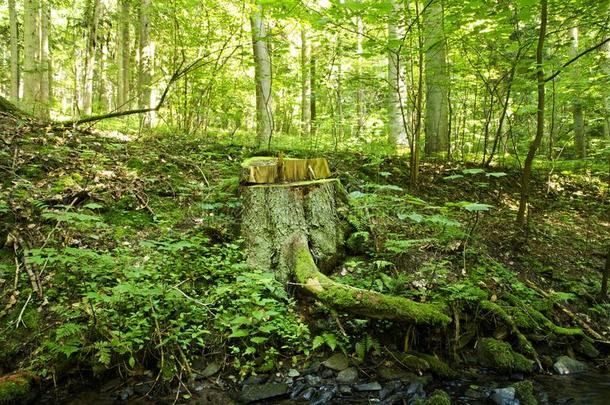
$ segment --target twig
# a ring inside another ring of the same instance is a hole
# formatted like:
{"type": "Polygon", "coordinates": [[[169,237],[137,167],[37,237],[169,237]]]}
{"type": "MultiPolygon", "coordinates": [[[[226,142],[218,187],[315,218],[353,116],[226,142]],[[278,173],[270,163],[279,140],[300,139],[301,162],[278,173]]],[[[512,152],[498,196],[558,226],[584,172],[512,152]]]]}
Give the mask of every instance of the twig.
{"type": "Polygon", "coordinates": [[[27,325],[23,322],[22,317],[25,310],[32,297],[32,293],[30,293],[24,305],[21,310],[17,319],[15,329],[18,329],[20,323],[23,323],[24,327],[28,328],[27,327],[27,325]]]}

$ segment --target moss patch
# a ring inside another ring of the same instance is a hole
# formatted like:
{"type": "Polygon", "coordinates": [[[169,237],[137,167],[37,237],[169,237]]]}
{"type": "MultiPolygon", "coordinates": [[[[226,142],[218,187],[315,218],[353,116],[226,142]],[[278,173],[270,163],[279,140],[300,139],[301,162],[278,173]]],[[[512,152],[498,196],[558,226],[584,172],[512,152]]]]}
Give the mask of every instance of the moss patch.
{"type": "Polygon", "coordinates": [[[451,399],[449,395],[449,394],[444,391],[439,389],[440,390],[435,390],[431,395],[431,396],[427,398],[425,404],[428,405],[451,405],[451,399]]]}
{"type": "Polygon", "coordinates": [[[11,404],[25,402],[32,396],[32,388],[36,378],[31,374],[23,372],[25,373],[16,373],[8,376],[0,377],[0,404],[11,404]]]}
{"type": "Polygon", "coordinates": [[[516,396],[519,400],[522,405],[537,405],[538,403],[534,395],[533,390],[533,384],[531,381],[525,380],[512,385],[516,392],[516,396]]]}
{"type": "Polygon", "coordinates": [[[479,343],[478,351],[479,355],[479,359],[482,365],[491,368],[502,371],[532,372],[533,362],[522,355],[514,351],[509,343],[490,338],[483,338],[479,343]]]}

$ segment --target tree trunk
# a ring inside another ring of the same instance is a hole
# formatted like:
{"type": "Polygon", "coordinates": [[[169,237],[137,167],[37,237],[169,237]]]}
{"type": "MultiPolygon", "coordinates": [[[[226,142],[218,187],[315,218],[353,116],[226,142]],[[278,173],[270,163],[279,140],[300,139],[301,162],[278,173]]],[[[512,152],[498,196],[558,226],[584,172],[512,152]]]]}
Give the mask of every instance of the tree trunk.
{"type": "Polygon", "coordinates": [[[365,128],[365,98],[364,89],[362,83],[362,63],[363,43],[364,25],[361,17],[356,17],[357,31],[357,39],[356,37],[357,45],[357,59],[355,68],[356,72],[357,80],[356,108],[357,118],[357,129],[356,133],[358,137],[362,136],[365,128]]]}
{"type": "MultiPolygon", "coordinates": [[[[604,95],[605,118],[604,121],[604,133],[606,140],[610,141],[610,86],[606,86],[606,91],[604,95]]],[[[603,64],[604,68],[604,72],[606,73],[606,77],[610,77],[610,42],[606,42],[606,43],[602,49],[604,54],[603,56],[605,60],[604,60],[603,64]]]]}
{"type": "Polygon", "coordinates": [[[42,119],[47,120],[50,118],[51,82],[51,71],[50,69],[51,61],[48,37],[50,28],[50,10],[47,0],[40,0],[39,11],[39,20],[40,24],[39,31],[39,44],[40,48],[39,53],[39,66],[40,84],[39,101],[40,107],[38,115],[42,119]]]}
{"type": "Polygon", "coordinates": [[[94,78],[97,42],[100,4],[100,0],[88,0],[86,7],[87,38],[85,67],[84,76],[84,87],[82,96],[83,102],[83,113],[86,115],[91,115],[92,113],[94,78]]]}
{"type": "Polygon", "coordinates": [[[313,51],[313,46],[312,51],[310,62],[310,87],[311,91],[310,104],[311,122],[310,129],[310,136],[313,137],[315,136],[317,127],[317,92],[316,79],[317,81],[316,72],[316,58],[313,51]]]}
{"type": "Polygon", "coordinates": [[[310,69],[310,64],[311,48],[308,42],[305,28],[301,28],[301,33],[301,132],[302,136],[307,136],[310,134],[311,124],[311,105],[310,100],[311,96],[310,69]]]}
{"type": "Polygon", "coordinates": [[[129,0],[120,0],[117,4],[119,8],[119,31],[117,37],[117,43],[118,47],[117,52],[118,65],[117,92],[117,109],[121,111],[128,110],[130,106],[130,28],[129,24],[130,18],[130,5],[129,0]]]}
{"type": "Polygon", "coordinates": [[[18,25],[16,9],[15,0],[8,0],[10,27],[10,47],[11,51],[10,55],[11,77],[11,92],[10,90],[11,101],[15,102],[19,102],[19,86],[20,82],[19,73],[19,46],[18,25]]]}
{"type": "Polygon", "coordinates": [[[446,43],[443,24],[444,12],[442,0],[437,0],[432,2],[424,13],[425,44],[424,42],[425,57],[426,99],[425,126],[425,151],[427,155],[448,152],[448,90],[449,82],[446,58],[446,43]]]}
{"type": "MultiPolygon", "coordinates": [[[[151,86],[153,65],[154,61],[154,45],[150,40],[149,16],[150,10],[150,0],[140,0],[139,21],[139,51],[138,82],[139,106],[141,109],[154,107],[154,101],[152,98],[151,86]]],[[[154,118],[152,113],[142,115],[143,127],[150,127],[154,118]]]]}
{"type": "Polygon", "coordinates": [[[606,257],[604,270],[602,276],[600,295],[601,299],[606,300],[608,299],[608,281],[610,274],[610,247],[609,245],[606,257]]]}
{"type": "Polygon", "coordinates": [[[530,184],[533,162],[537,151],[540,145],[544,132],[545,92],[545,84],[543,64],[543,52],[547,26],[548,12],[548,0],[540,0],[540,24],[538,40],[536,52],[537,76],[537,95],[538,99],[537,104],[537,128],[535,137],[530,146],[524,164],[521,181],[520,200],[516,221],[517,231],[522,235],[526,235],[526,214],[529,202],[530,190],[530,184]]]}
{"type": "Polygon", "coordinates": [[[38,104],[40,89],[39,54],[40,47],[39,44],[39,0],[25,0],[24,5],[24,22],[23,26],[24,36],[24,53],[23,74],[24,84],[23,101],[24,109],[30,113],[37,113],[40,107],[38,104]]]}
{"type": "Polygon", "coordinates": [[[327,271],[336,267],[341,256],[345,227],[341,212],[346,210],[346,200],[343,189],[338,179],[323,179],[303,182],[249,185],[243,188],[244,210],[242,221],[242,232],[247,248],[247,263],[249,267],[273,272],[278,281],[288,283],[293,280],[316,299],[331,307],[367,317],[403,321],[417,324],[446,325],[451,319],[444,314],[442,308],[416,302],[400,297],[388,296],[367,290],[359,289],[336,282],[321,272],[319,268],[327,271]]]}
{"type": "Polygon", "coordinates": [[[400,95],[403,89],[400,67],[400,57],[399,53],[401,48],[398,45],[400,30],[395,19],[400,17],[400,9],[397,5],[395,0],[392,0],[393,12],[388,23],[388,56],[387,79],[388,83],[387,108],[388,142],[394,149],[399,142],[404,142],[405,138],[405,126],[403,122],[402,105],[400,95]]]}
{"type": "MultiPolygon", "coordinates": [[[[572,75],[574,82],[574,87],[577,91],[574,97],[572,106],[575,141],[575,149],[577,158],[586,158],[586,144],[584,128],[583,108],[580,99],[579,83],[580,81],[580,70],[576,65],[572,69],[572,75]]],[[[570,29],[571,40],[570,57],[576,57],[579,52],[579,30],[577,26],[570,29]]]]}
{"type": "Polygon", "coordinates": [[[263,14],[263,7],[259,4],[256,9],[252,14],[250,19],[251,23],[253,50],[255,69],[256,95],[257,129],[257,144],[259,148],[269,148],[270,146],[273,128],[272,90],[271,85],[272,72],[271,61],[268,47],[266,29],[263,14]]]}

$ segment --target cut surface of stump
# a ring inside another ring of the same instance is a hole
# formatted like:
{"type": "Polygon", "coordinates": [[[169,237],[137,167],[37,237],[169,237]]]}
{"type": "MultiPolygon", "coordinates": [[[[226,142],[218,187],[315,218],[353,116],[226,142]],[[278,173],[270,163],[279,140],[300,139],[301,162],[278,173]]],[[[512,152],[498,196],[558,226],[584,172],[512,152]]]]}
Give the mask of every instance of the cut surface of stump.
{"type": "Polygon", "coordinates": [[[252,158],[244,161],[242,179],[249,184],[242,187],[243,209],[241,232],[247,249],[246,258],[248,267],[273,272],[277,280],[283,283],[295,281],[307,292],[326,305],[355,314],[373,318],[406,321],[417,324],[446,325],[451,319],[443,313],[443,308],[353,287],[335,281],[324,274],[337,267],[343,255],[343,248],[347,226],[345,219],[348,209],[347,196],[339,180],[331,177],[326,159],[308,159],[252,158]],[[294,165],[285,165],[292,160],[294,165]],[[327,178],[317,178],[323,175],[327,178]]]}

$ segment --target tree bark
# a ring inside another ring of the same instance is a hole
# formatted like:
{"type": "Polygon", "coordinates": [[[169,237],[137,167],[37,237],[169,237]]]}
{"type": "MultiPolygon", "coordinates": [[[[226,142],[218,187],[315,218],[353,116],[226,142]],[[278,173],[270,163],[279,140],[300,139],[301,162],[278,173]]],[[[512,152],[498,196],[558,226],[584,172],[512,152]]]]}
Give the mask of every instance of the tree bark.
{"type": "Polygon", "coordinates": [[[311,91],[310,74],[311,48],[307,38],[307,33],[304,27],[301,30],[301,132],[302,136],[307,136],[310,134],[311,124],[311,91]]]}
{"type": "MultiPolygon", "coordinates": [[[[152,98],[151,84],[154,59],[154,44],[150,39],[149,17],[151,0],[140,0],[139,19],[139,51],[138,82],[139,108],[144,109],[154,107],[154,101],[152,98]]],[[[144,127],[150,127],[154,118],[154,112],[143,114],[142,118],[144,127]]]]}
{"type": "Polygon", "coordinates": [[[38,115],[40,119],[48,120],[50,116],[51,86],[51,58],[48,38],[50,29],[50,9],[47,0],[40,0],[39,9],[39,20],[40,24],[39,31],[39,69],[40,81],[39,103],[40,107],[38,115]]]}
{"type": "Polygon", "coordinates": [[[391,0],[393,11],[392,15],[390,15],[387,28],[388,32],[387,79],[388,83],[387,108],[388,143],[395,149],[399,142],[404,142],[405,138],[405,126],[403,122],[403,118],[400,94],[403,89],[400,66],[400,48],[397,44],[399,37],[400,29],[397,23],[396,18],[401,15],[400,10],[395,0],[391,0]]]}
{"type": "Polygon", "coordinates": [[[117,110],[123,111],[129,109],[131,104],[130,99],[130,27],[129,23],[130,19],[130,5],[129,0],[120,0],[117,4],[119,8],[119,19],[117,41],[118,76],[117,81],[117,110]]]}
{"type": "MultiPolygon", "coordinates": [[[[572,76],[574,83],[574,88],[576,91],[572,105],[574,135],[576,156],[580,159],[586,157],[586,144],[584,126],[583,108],[580,99],[579,83],[580,81],[580,70],[577,66],[572,69],[572,76]]],[[[573,57],[577,56],[579,52],[579,27],[572,27],[570,30],[571,41],[570,56],[573,57]]]]}
{"type": "Polygon", "coordinates": [[[425,124],[425,153],[429,155],[447,152],[449,143],[448,136],[448,90],[449,82],[446,58],[446,41],[444,35],[444,12],[442,0],[434,0],[424,12],[425,44],[424,42],[425,55],[426,101],[425,124]]]}
{"type": "Polygon", "coordinates": [[[607,300],[608,298],[608,280],[610,276],[610,247],[609,245],[608,249],[605,262],[604,270],[602,274],[601,288],[600,292],[600,296],[603,300],[607,300]]]}
{"type": "MultiPolygon", "coordinates": [[[[606,86],[606,91],[604,95],[605,118],[604,121],[604,133],[606,140],[610,140],[610,86],[606,86]]],[[[610,42],[606,42],[602,48],[603,52],[603,58],[605,59],[603,63],[603,68],[607,78],[610,78],[610,42]]]]}
{"type": "Polygon", "coordinates": [[[86,51],[85,71],[84,72],[84,87],[82,96],[83,102],[83,107],[82,109],[85,115],[90,115],[92,112],[95,66],[98,31],[100,4],[100,0],[88,0],[86,7],[87,40],[86,51]]]}
{"type": "Polygon", "coordinates": [[[361,17],[357,16],[356,18],[357,30],[356,37],[357,45],[357,59],[355,68],[356,72],[357,80],[356,108],[357,118],[357,129],[356,133],[358,137],[362,136],[365,129],[365,95],[362,83],[362,61],[363,45],[364,25],[361,17]]]}
{"type": "Polygon", "coordinates": [[[8,0],[10,27],[10,47],[11,51],[10,55],[11,77],[11,90],[10,95],[13,102],[19,102],[19,88],[20,80],[19,73],[20,75],[19,66],[19,46],[18,25],[16,9],[15,0],[8,0]]]}
{"type": "Polygon", "coordinates": [[[545,94],[545,83],[543,63],[543,52],[547,26],[548,12],[548,0],[540,0],[540,24],[538,40],[536,51],[537,77],[537,128],[535,138],[531,143],[524,164],[521,181],[520,200],[516,221],[517,231],[525,236],[527,229],[526,216],[531,188],[531,178],[533,162],[537,151],[540,145],[544,132],[545,94]]]}
{"type": "Polygon", "coordinates": [[[24,22],[23,26],[24,36],[24,53],[23,74],[24,84],[23,101],[24,109],[30,113],[37,113],[40,107],[38,104],[40,89],[39,54],[40,49],[39,32],[39,16],[40,0],[25,0],[24,5],[24,22]]]}
{"type": "Polygon", "coordinates": [[[267,36],[263,13],[263,7],[259,4],[256,9],[251,15],[251,25],[254,61],[255,65],[256,98],[257,126],[257,146],[260,148],[264,147],[270,148],[271,139],[273,131],[272,83],[271,85],[272,73],[271,61],[268,47],[267,36]]]}

